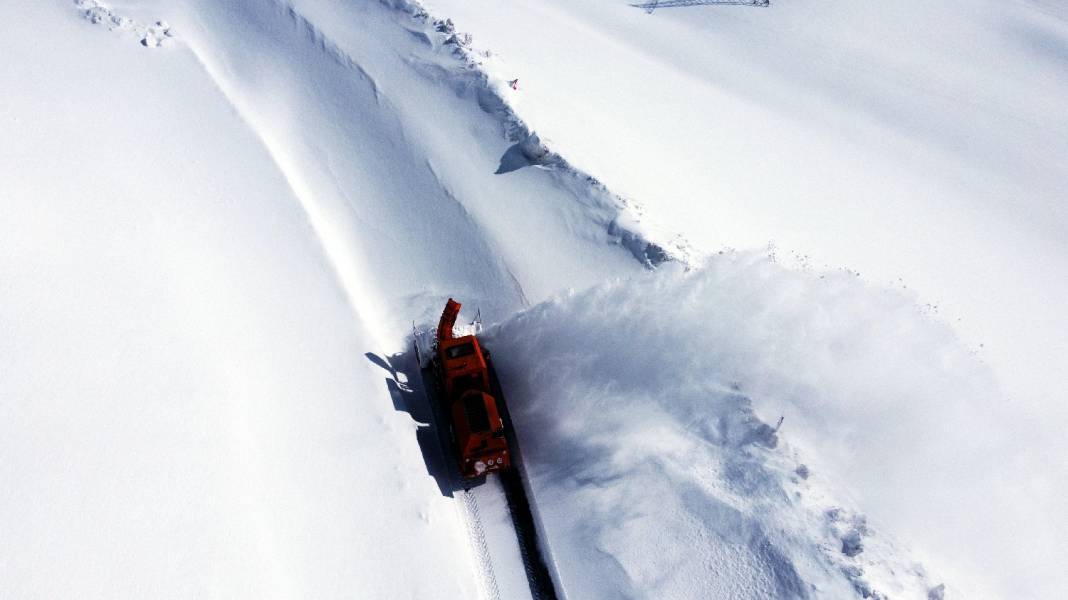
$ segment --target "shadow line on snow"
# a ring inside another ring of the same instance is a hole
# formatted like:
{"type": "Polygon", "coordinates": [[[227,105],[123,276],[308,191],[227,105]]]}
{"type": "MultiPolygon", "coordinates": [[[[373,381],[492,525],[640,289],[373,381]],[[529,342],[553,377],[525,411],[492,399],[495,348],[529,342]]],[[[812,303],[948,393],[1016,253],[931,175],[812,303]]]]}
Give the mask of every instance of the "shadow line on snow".
{"type": "Polygon", "coordinates": [[[515,171],[533,164],[524,151],[521,143],[515,143],[508,148],[501,158],[499,166],[495,174],[505,174],[515,171]]]}

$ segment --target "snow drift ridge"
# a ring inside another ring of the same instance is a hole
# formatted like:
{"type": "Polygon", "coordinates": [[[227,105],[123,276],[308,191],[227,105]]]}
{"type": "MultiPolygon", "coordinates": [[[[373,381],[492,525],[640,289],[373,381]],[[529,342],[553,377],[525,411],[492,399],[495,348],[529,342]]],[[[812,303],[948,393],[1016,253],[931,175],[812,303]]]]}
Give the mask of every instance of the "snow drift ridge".
{"type": "Polygon", "coordinates": [[[502,82],[493,81],[481,66],[484,57],[471,48],[471,35],[457,31],[449,18],[435,18],[416,0],[380,0],[384,5],[406,12],[417,25],[433,27],[421,33],[428,41],[434,38],[439,48],[452,48],[452,53],[465,65],[466,69],[449,72],[447,76],[457,94],[474,98],[482,110],[497,119],[505,136],[513,145],[503,158],[498,173],[505,173],[521,166],[534,165],[551,170],[556,181],[584,206],[586,214],[598,221],[607,233],[645,265],[653,267],[670,260],[689,260],[693,252],[681,237],[656,236],[664,239],[651,240],[652,235],[641,222],[642,210],[636,202],[613,192],[595,177],[575,167],[554,148],[543,140],[512,107],[505,93],[506,89],[502,82]]]}

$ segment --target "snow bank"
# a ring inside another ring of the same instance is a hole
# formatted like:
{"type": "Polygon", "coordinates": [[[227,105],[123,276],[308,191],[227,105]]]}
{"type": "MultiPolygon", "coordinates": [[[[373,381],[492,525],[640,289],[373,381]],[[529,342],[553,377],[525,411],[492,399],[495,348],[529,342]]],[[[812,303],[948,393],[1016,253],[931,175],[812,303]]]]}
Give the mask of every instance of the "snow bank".
{"type": "Polygon", "coordinates": [[[584,187],[567,185],[549,169],[531,167],[504,174],[494,174],[509,146],[493,95],[430,21],[380,3],[282,2],[271,0],[236,3],[189,2],[169,18],[220,89],[264,143],[300,199],[357,311],[399,341],[410,326],[410,317],[452,293],[478,303],[491,314],[507,314],[530,300],[541,300],[564,285],[588,285],[602,279],[604,272],[643,268],[645,249],[611,227],[619,211],[599,201],[584,187]]]}
{"type": "MultiPolygon", "coordinates": [[[[147,48],[131,30],[92,23],[70,2],[12,3],[0,25],[0,230],[0,558],[0,596],[15,598],[188,598],[471,597],[476,591],[454,501],[442,496],[426,472],[409,416],[395,410],[380,369],[364,358],[380,335],[353,312],[295,193],[256,135],[233,109],[178,37],[161,47],[147,48]]],[[[150,23],[172,14],[140,5],[142,13],[120,11],[135,23],[150,23]]]]}
{"type": "MultiPolygon", "coordinates": [[[[1050,509],[1027,483],[1034,469],[1015,474],[991,464],[990,456],[1005,457],[1001,464],[1025,464],[1025,454],[1002,440],[1018,439],[986,368],[957,342],[949,328],[922,314],[908,294],[869,287],[848,271],[823,274],[787,270],[761,255],[724,253],[694,272],[672,269],[574,294],[534,307],[490,331],[487,344],[493,348],[558,569],[572,597],[846,597],[850,587],[901,597],[924,597],[937,584],[886,536],[874,533],[883,526],[925,543],[943,576],[943,566],[993,567],[1004,552],[1028,552],[1033,544],[1051,551],[1052,534],[1004,549],[974,543],[976,527],[997,535],[1018,524],[1013,508],[1031,516],[1050,509]],[[837,488],[830,481],[852,481],[853,490],[837,488]],[[871,509],[871,520],[848,507],[871,509]],[[770,426],[786,415],[781,433],[770,426]]],[[[1034,591],[1018,580],[1020,597],[1034,591]]]]}
{"type": "Polygon", "coordinates": [[[434,18],[417,0],[381,0],[383,4],[396,8],[412,18],[406,27],[418,27],[420,38],[442,50],[446,50],[463,64],[464,69],[435,70],[434,77],[442,76],[461,95],[476,100],[479,107],[498,121],[506,138],[512,144],[501,158],[495,175],[505,174],[534,164],[550,173],[555,184],[571,193],[575,202],[583,208],[584,217],[603,227],[612,241],[624,247],[639,261],[651,267],[672,259],[687,259],[693,252],[684,238],[663,231],[645,218],[645,211],[634,199],[625,197],[610,189],[595,177],[572,164],[548,140],[544,140],[516,110],[518,88],[491,74],[487,66],[497,62],[491,51],[473,47],[471,34],[458,31],[450,18],[434,18]]]}

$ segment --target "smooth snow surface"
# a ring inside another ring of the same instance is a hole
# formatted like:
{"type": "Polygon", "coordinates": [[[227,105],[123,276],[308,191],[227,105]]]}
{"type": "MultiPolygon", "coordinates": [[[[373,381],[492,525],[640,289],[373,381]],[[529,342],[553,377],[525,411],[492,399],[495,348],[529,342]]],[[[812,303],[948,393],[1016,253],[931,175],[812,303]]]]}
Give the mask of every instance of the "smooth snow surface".
{"type": "Polygon", "coordinates": [[[0,141],[0,365],[0,595],[13,598],[220,597],[464,597],[476,591],[465,556],[453,550],[462,530],[454,508],[426,478],[409,419],[393,410],[379,370],[362,356],[375,336],[353,313],[293,192],[267,152],[188,52],[147,53],[135,37],[94,28],[64,3],[25,3],[0,26],[2,108],[0,141]],[[47,28],[54,38],[44,47],[29,33],[47,28]],[[420,566],[396,578],[398,560],[420,566]]]}
{"type": "Polygon", "coordinates": [[[15,3],[0,22],[0,478],[0,596],[21,598],[222,597],[515,598],[527,591],[514,535],[497,482],[451,495],[434,478],[445,458],[426,451],[427,415],[411,409],[410,328],[433,323],[450,295],[502,326],[488,333],[530,469],[534,508],[559,589],[571,597],[849,598],[877,592],[892,597],[1049,597],[1066,586],[1058,549],[1068,533],[1056,502],[1064,496],[1063,392],[1053,385],[1065,357],[1064,169],[1064,13],[1056,3],[900,4],[879,9],[838,1],[777,3],[767,10],[705,7],[647,14],[622,2],[435,0],[424,9],[413,1],[246,0],[53,0],[15,3]],[[713,254],[723,246],[764,248],[770,241],[821,271],[745,251],[713,254]],[[910,292],[872,284],[901,278],[910,292]]]}

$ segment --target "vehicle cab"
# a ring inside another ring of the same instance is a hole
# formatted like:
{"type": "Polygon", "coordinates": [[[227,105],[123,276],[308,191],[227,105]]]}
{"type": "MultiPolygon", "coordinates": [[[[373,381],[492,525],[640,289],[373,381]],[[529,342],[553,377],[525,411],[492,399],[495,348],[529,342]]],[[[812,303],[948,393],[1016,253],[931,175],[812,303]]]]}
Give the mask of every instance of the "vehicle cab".
{"type": "Polygon", "coordinates": [[[464,336],[459,338],[439,340],[438,354],[444,396],[449,404],[449,412],[462,475],[466,478],[475,478],[492,471],[503,469],[511,465],[503,423],[495,399],[490,393],[489,371],[484,355],[476,336],[464,336]]]}

